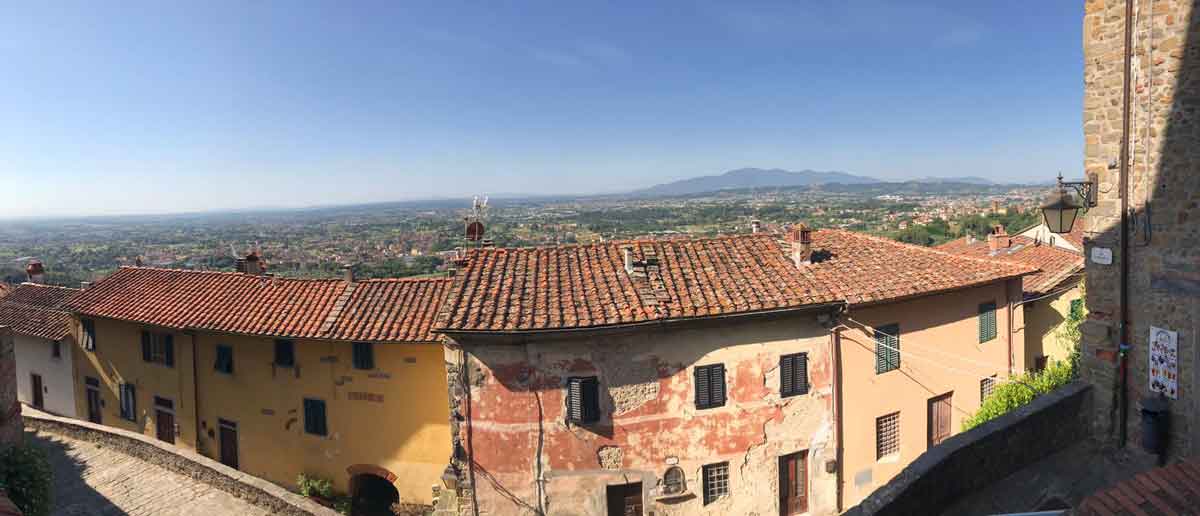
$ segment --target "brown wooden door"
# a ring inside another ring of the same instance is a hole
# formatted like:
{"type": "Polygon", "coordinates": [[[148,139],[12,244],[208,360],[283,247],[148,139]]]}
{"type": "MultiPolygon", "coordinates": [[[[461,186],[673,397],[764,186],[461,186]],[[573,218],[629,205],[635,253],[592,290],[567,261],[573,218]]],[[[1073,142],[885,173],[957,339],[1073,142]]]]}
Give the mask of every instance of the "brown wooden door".
{"type": "Polygon", "coordinates": [[[779,457],[780,489],[780,516],[791,516],[807,512],[807,451],[779,457]]]}
{"type": "Polygon", "coordinates": [[[950,436],[951,430],[951,416],[952,404],[951,406],[952,393],[948,393],[929,400],[928,419],[928,425],[929,447],[939,444],[950,436]]]}
{"type": "Polygon", "coordinates": [[[88,414],[88,420],[93,423],[101,424],[102,422],[100,399],[99,390],[90,388],[86,390],[88,414]]]}
{"type": "Polygon", "coordinates": [[[630,483],[632,484],[614,485],[607,486],[608,512],[609,516],[643,516],[642,489],[642,483],[630,483]]]}
{"type": "Polygon", "coordinates": [[[157,438],[162,441],[173,444],[175,443],[174,422],[174,417],[172,413],[160,409],[156,411],[156,430],[157,438]]]}
{"type": "Polygon", "coordinates": [[[235,469],[238,469],[238,455],[237,432],[236,423],[220,420],[220,462],[235,469]]]}
{"type": "Polygon", "coordinates": [[[44,397],[42,377],[40,375],[31,373],[32,401],[34,407],[40,410],[44,408],[44,397]]]}

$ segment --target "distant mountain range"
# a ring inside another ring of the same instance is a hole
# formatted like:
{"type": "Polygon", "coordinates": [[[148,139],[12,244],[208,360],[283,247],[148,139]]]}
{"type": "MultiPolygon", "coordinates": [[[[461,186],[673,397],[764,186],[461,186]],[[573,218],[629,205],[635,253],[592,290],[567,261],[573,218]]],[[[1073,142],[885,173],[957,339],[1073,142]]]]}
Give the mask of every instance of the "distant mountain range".
{"type": "Polygon", "coordinates": [[[811,170],[791,171],[775,169],[743,168],[729,171],[719,175],[696,177],[658,185],[632,192],[634,195],[661,196],[684,195],[730,189],[740,189],[764,187],[788,187],[824,184],[860,184],[879,183],[878,179],[835,171],[815,171],[811,170]]]}

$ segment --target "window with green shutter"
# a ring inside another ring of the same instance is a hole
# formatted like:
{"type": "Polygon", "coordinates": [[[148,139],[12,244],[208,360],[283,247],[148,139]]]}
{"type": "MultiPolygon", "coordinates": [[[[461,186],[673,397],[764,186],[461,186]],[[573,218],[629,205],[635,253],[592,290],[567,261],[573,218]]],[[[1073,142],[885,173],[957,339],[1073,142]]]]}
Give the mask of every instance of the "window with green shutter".
{"type": "Polygon", "coordinates": [[[781,385],[780,389],[781,397],[786,397],[805,394],[809,391],[807,372],[807,353],[799,353],[795,354],[785,355],[780,357],[780,375],[781,385]]]}
{"type": "Polygon", "coordinates": [[[900,368],[900,332],[898,323],[877,327],[874,332],[876,348],[876,373],[880,374],[900,368]]]}
{"type": "Polygon", "coordinates": [[[979,316],[978,320],[979,330],[979,342],[984,343],[996,338],[997,333],[996,324],[996,302],[989,302],[979,305],[979,316]]]}
{"type": "Polygon", "coordinates": [[[567,416],[570,421],[577,424],[593,423],[599,420],[599,391],[598,378],[594,377],[573,377],[568,379],[567,406],[567,416]]]}
{"type": "Polygon", "coordinates": [[[725,372],[723,363],[694,367],[695,391],[695,401],[697,409],[705,409],[719,407],[724,405],[726,396],[725,387],[725,372]]]}
{"type": "Polygon", "coordinates": [[[327,435],[326,413],[325,410],[326,406],[325,401],[316,399],[309,399],[307,398],[303,400],[304,410],[305,432],[310,434],[322,436],[327,435]]]}
{"type": "Polygon", "coordinates": [[[352,350],[352,356],[353,366],[355,369],[366,370],[374,369],[373,345],[369,342],[354,342],[352,350]]]}

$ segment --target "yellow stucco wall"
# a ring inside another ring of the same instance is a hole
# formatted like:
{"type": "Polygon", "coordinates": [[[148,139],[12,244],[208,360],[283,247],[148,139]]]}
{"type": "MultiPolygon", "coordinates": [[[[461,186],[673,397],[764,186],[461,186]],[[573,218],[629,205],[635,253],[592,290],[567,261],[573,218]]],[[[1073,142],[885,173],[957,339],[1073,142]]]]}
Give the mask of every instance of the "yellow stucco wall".
{"type": "Polygon", "coordinates": [[[1067,359],[1072,350],[1069,346],[1059,341],[1056,334],[1060,326],[1069,316],[1071,302],[1081,298],[1081,291],[1077,282],[1075,286],[1056,295],[1040,299],[1024,304],[1025,317],[1026,355],[1026,367],[1032,369],[1038,356],[1046,356],[1055,362],[1067,359]]]}
{"type": "Polygon", "coordinates": [[[438,484],[451,452],[443,350],[439,344],[374,344],[375,370],[353,369],[351,342],[295,340],[295,367],[281,367],[274,364],[274,339],[207,332],[175,333],[175,368],[142,362],[140,342],[141,325],[97,319],[97,352],[81,352],[76,384],[81,418],[87,418],[84,376],[100,376],[106,403],[103,424],[154,434],[153,420],[140,427],[119,418],[117,382],[132,381],[138,385],[138,411],[152,410],[152,396],[175,396],[181,438],[176,442],[218,460],[220,451],[218,419],[237,423],[240,470],[294,489],[299,473],[330,479],[337,491],[350,492],[349,466],[360,464],[382,467],[397,476],[394,483],[403,501],[429,503],[433,484],[438,484]],[[307,397],[326,401],[327,436],[304,433],[303,399],[307,397]],[[233,375],[215,371],[216,345],[231,345],[234,355],[233,375]],[[200,395],[193,409],[191,389],[193,345],[196,353],[196,387],[200,395]],[[201,437],[196,443],[197,414],[201,437]]]}

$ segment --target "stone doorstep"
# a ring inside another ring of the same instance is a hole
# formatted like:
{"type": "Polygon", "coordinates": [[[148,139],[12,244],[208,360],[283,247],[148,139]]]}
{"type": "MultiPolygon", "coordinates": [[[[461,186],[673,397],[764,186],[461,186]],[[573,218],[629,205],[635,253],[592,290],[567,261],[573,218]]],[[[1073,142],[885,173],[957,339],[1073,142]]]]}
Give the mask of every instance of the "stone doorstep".
{"type": "MultiPolygon", "coordinates": [[[[194,452],[169,445],[141,434],[84,421],[52,415],[23,405],[23,415],[30,428],[54,434],[80,434],[95,433],[116,441],[133,441],[136,445],[148,447],[160,453],[167,459],[158,464],[254,504],[272,510],[278,510],[278,505],[263,504],[257,499],[262,496],[245,496],[256,491],[291,509],[296,513],[317,516],[340,516],[335,510],[317,504],[306,498],[268,481],[237,470],[194,452]],[[213,482],[213,474],[249,488],[250,493],[228,489],[225,482],[213,482]],[[187,464],[181,465],[176,461],[169,460],[172,456],[182,460],[187,464]]],[[[117,446],[118,450],[133,457],[142,458],[137,454],[117,446]]],[[[95,442],[94,439],[81,438],[81,440],[95,442]]]]}

